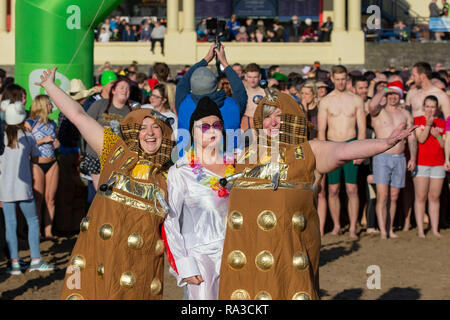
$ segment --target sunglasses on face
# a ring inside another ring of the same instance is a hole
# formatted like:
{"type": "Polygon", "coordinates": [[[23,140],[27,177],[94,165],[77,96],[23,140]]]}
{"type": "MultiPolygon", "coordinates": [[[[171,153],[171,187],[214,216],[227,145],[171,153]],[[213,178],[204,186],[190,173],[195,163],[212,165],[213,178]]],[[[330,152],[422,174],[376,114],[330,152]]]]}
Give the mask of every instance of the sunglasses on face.
{"type": "Polygon", "coordinates": [[[202,133],[206,133],[210,128],[214,128],[213,129],[222,131],[223,129],[223,123],[221,121],[217,121],[212,124],[204,123],[199,126],[196,127],[201,128],[202,132],[202,133]]]}

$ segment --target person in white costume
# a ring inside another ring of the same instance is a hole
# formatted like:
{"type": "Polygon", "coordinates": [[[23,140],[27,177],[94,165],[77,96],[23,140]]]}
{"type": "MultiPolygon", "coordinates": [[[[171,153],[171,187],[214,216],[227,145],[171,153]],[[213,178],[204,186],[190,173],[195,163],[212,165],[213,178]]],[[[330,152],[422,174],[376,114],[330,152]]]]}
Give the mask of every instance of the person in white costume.
{"type": "Polygon", "coordinates": [[[204,97],[199,102],[196,109],[191,117],[190,126],[191,141],[194,141],[192,148],[170,168],[168,175],[168,194],[170,211],[164,222],[164,230],[166,241],[169,261],[171,265],[170,271],[177,279],[178,286],[185,287],[185,299],[192,300],[218,300],[219,276],[228,208],[228,189],[220,186],[219,179],[234,174],[234,162],[223,155],[223,147],[225,143],[224,125],[220,110],[210,97],[204,97]]]}

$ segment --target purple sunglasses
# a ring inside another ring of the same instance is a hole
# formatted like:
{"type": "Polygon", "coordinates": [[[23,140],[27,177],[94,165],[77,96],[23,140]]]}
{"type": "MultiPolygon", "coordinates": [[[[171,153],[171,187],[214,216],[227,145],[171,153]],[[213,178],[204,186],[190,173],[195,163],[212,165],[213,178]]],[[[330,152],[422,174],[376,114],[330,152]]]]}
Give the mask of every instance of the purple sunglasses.
{"type": "Polygon", "coordinates": [[[212,124],[204,123],[200,126],[196,126],[202,129],[202,133],[205,133],[211,128],[222,131],[224,126],[223,125],[222,121],[217,121],[212,124]]]}

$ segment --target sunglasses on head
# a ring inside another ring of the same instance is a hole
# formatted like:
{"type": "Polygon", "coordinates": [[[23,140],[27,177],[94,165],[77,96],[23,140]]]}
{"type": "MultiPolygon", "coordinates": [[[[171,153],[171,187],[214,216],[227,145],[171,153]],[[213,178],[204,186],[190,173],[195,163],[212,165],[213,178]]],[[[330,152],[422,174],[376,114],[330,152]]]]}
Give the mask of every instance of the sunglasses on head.
{"type": "Polygon", "coordinates": [[[211,128],[222,131],[223,129],[223,123],[221,121],[217,121],[212,124],[213,125],[206,123],[201,124],[201,126],[196,126],[202,129],[202,133],[205,133],[211,128]]]}

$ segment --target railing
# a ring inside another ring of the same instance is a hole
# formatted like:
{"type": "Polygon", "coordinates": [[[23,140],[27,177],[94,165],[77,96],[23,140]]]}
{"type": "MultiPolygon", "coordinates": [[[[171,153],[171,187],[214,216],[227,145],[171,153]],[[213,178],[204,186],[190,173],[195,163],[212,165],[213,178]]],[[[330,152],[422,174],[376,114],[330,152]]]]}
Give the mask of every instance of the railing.
{"type": "Polygon", "coordinates": [[[407,42],[411,41],[411,37],[412,29],[408,28],[405,28],[401,30],[396,29],[382,28],[384,29],[372,30],[365,30],[365,39],[367,43],[367,41],[386,42],[384,41],[391,42],[398,42],[407,41],[407,42]]]}
{"type": "Polygon", "coordinates": [[[411,8],[409,4],[403,0],[362,0],[362,4],[363,12],[366,12],[368,6],[372,5],[376,5],[380,8],[382,13],[382,17],[391,22],[394,22],[399,20],[403,21],[406,25],[426,24],[428,20],[426,17],[423,17],[413,10],[411,8]]]}

